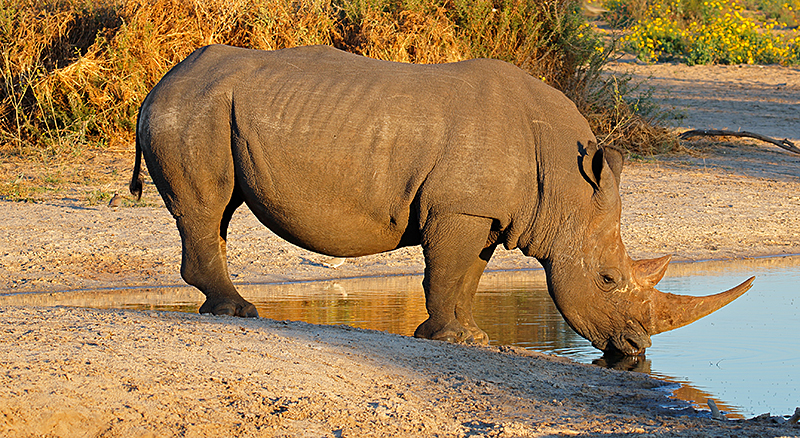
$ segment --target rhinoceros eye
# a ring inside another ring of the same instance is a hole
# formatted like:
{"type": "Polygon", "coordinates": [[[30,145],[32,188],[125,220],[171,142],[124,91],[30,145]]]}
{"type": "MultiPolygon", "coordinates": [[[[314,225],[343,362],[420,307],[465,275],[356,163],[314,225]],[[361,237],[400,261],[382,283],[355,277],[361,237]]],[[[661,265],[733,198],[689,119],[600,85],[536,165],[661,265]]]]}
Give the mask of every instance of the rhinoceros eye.
{"type": "Polygon", "coordinates": [[[613,270],[602,271],[599,273],[598,280],[598,285],[601,289],[605,291],[609,291],[617,287],[619,279],[619,274],[613,270]]]}

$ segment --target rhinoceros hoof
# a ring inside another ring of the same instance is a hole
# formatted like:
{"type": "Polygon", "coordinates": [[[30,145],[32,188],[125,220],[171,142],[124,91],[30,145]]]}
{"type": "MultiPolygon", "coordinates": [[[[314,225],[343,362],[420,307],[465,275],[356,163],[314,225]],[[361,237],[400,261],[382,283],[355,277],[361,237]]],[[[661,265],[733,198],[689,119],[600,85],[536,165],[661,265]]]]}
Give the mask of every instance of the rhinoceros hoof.
{"type": "Polygon", "coordinates": [[[456,320],[452,321],[436,331],[436,323],[428,319],[419,326],[416,330],[414,336],[420,338],[444,341],[454,343],[471,343],[475,342],[473,335],[469,330],[456,320]]]}
{"type": "Polygon", "coordinates": [[[468,327],[472,335],[472,340],[471,342],[476,344],[483,345],[487,345],[489,342],[489,338],[487,334],[482,330],[476,326],[477,327],[468,327]]]}
{"type": "Polygon", "coordinates": [[[229,301],[220,301],[212,302],[208,299],[200,308],[199,313],[204,314],[223,315],[243,317],[259,317],[258,313],[254,305],[246,301],[242,300],[241,302],[229,301]]]}

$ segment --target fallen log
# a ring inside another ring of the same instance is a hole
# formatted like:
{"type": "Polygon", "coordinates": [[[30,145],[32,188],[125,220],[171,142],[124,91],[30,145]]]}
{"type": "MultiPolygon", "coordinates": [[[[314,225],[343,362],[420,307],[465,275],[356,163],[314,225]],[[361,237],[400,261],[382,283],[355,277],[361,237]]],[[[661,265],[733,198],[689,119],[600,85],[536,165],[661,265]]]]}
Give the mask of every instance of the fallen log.
{"type": "Polygon", "coordinates": [[[793,142],[789,141],[788,139],[778,140],[762,135],[745,131],[715,130],[690,130],[680,134],[678,138],[682,140],[698,136],[727,136],[752,138],[773,144],[786,150],[795,153],[800,154],[800,148],[796,147],[793,142]]]}

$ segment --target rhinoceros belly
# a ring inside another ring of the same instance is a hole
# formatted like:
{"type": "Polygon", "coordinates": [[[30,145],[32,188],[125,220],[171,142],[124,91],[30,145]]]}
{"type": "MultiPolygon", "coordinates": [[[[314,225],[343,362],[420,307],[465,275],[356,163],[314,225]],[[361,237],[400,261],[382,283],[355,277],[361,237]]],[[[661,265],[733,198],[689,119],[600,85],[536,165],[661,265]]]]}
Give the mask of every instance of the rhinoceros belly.
{"type": "Polygon", "coordinates": [[[427,171],[425,165],[411,170],[408,162],[392,145],[371,143],[369,148],[360,147],[358,142],[325,140],[324,128],[312,134],[299,129],[293,132],[292,140],[281,139],[278,135],[235,135],[234,157],[237,180],[248,205],[260,221],[286,240],[310,250],[328,255],[348,257],[379,253],[418,243],[418,215],[413,204],[427,171]]]}
{"type": "MultiPolygon", "coordinates": [[[[411,205],[413,199],[388,193],[372,184],[361,184],[344,174],[333,174],[323,175],[305,172],[275,173],[268,171],[245,172],[240,184],[248,206],[260,221],[281,237],[299,246],[316,252],[333,256],[352,257],[388,251],[404,246],[418,244],[417,227],[411,205]]],[[[254,163],[242,163],[245,168],[254,163]]]]}

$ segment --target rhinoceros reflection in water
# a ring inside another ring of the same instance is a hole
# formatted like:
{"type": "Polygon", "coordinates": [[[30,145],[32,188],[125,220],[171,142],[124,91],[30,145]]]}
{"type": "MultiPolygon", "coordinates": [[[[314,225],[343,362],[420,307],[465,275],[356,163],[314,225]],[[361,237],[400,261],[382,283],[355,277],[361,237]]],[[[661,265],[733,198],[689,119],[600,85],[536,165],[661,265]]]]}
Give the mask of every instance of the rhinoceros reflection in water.
{"type": "Polygon", "coordinates": [[[650,345],[650,335],[685,325],[727,304],[750,288],[751,279],[725,293],[697,298],[660,293],[653,287],[664,275],[669,258],[637,261],[630,260],[620,239],[620,200],[618,189],[623,158],[615,149],[599,147],[586,121],[564,95],[507,62],[482,59],[439,65],[414,65],[373,60],[326,47],[305,47],[269,52],[215,45],[199,49],[165,75],[142,103],[137,127],[136,162],[130,190],[139,197],[143,186],[139,177],[142,154],[154,182],[176,222],[182,239],[182,277],[207,295],[201,313],[258,316],[254,306],[239,296],[228,275],[225,255],[227,226],[235,209],[245,203],[265,226],[299,247],[336,257],[361,256],[421,244],[426,265],[423,283],[428,317],[417,329],[414,336],[458,342],[487,342],[487,336],[472,319],[472,305],[479,278],[498,244],[537,258],[545,268],[550,295],[569,325],[601,350],[636,355],[650,345]]]}

